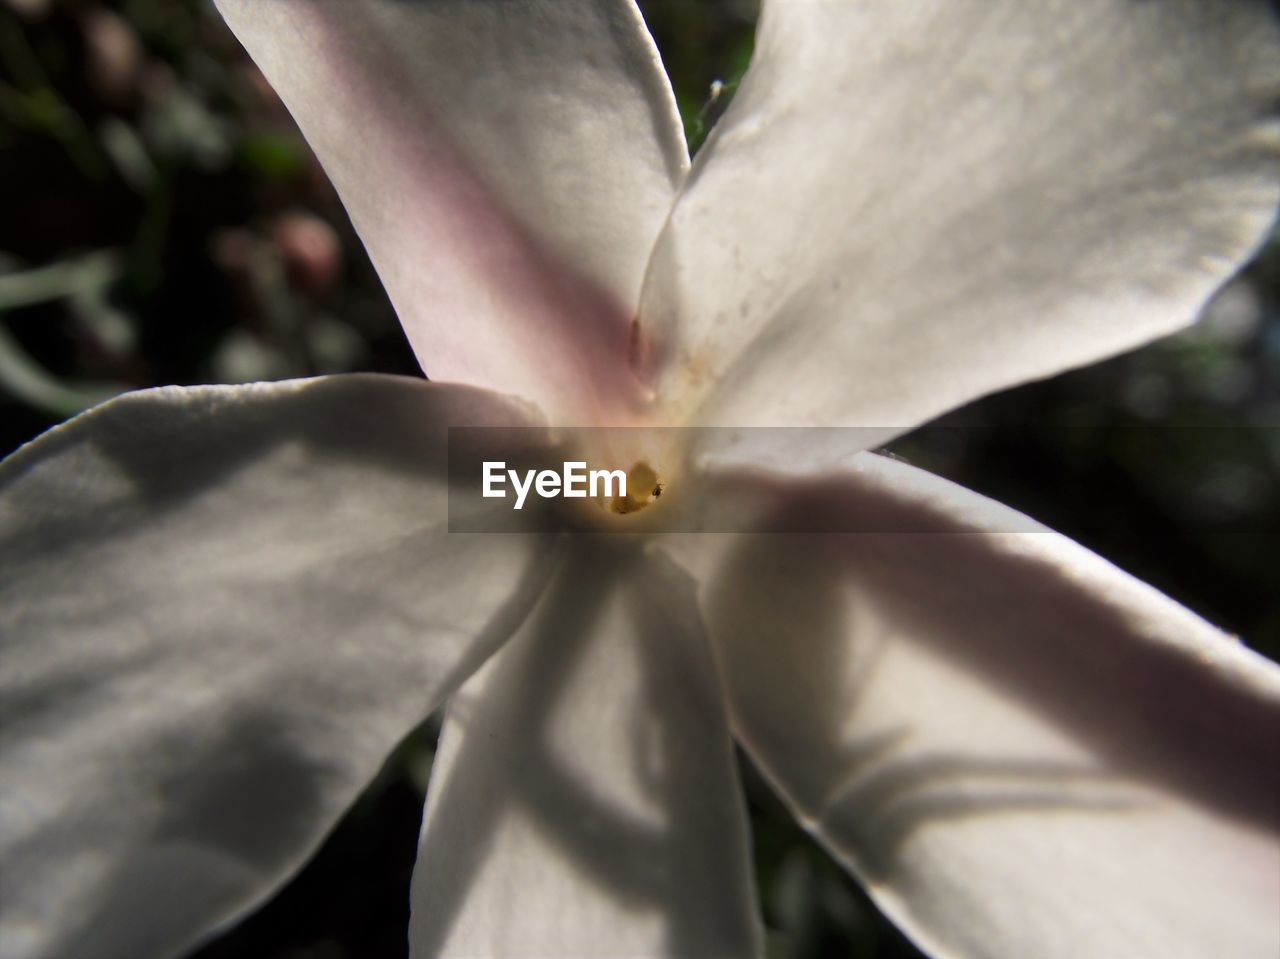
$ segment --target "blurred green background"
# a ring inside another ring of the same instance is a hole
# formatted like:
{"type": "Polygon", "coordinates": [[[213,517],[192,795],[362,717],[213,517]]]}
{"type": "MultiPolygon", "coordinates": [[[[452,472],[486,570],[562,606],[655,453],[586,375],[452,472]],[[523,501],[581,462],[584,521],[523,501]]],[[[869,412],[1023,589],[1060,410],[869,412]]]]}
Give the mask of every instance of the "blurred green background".
{"type": "MultiPolygon", "coordinates": [[[[207,5],[197,0],[0,0],[0,451],[7,452],[50,426],[116,392],[155,385],[250,381],[359,370],[415,374],[418,370],[370,265],[327,181],[275,96],[207,5]]],[[[1280,563],[1273,558],[1280,529],[1280,247],[1273,241],[1190,332],[1115,360],[978,402],[892,445],[897,455],[1009,503],[1081,541],[1274,657],[1280,650],[1280,563]]],[[[309,866],[270,904],[200,952],[201,959],[379,959],[406,955],[407,893],[435,729],[429,723],[407,741],[309,866]]],[[[774,957],[902,957],[918,955],[830,860],[812,844],[746,768],[762,904],[774,957]]],[[[754,0],[641,0],[671,76],[695,148],[729,100],[751,54],[754,0]]]]}

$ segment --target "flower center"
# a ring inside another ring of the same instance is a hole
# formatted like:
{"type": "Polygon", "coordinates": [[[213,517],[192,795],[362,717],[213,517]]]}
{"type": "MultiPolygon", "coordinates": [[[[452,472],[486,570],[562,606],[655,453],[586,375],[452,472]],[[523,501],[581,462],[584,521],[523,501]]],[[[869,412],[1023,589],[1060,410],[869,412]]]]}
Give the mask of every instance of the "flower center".
{"type": "Polygon", "coordinates": [[[682,498],[685,463],[685,431],[669,427],[629,427],[566,427],[556,431],[555,456],[585,464],[588,480],[594,474],[599,481],[593,488],[589,483],[587,497],[576,500],[566,500],[557,509],[573,528],[591,531],[639,534],[656,529],[658,524],[669,522],[682,498]]]}
{"type": "Polygon", "coordinates": [[[656,471],[647,462],[641,461],[634,464],[627,473],[626,491],[624,495],[615,495],[609,507],[616,514],[627,514],[639,511],[650,505],[662,495],[663,485],[656,471]]]}

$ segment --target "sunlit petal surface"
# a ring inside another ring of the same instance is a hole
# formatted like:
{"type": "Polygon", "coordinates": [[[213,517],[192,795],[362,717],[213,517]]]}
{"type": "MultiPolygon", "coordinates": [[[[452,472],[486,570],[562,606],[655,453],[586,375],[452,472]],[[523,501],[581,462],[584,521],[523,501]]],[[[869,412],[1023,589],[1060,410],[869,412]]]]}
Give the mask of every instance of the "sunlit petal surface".
{"type": "Polygon", "coordinates": [[[543,581],[539,536],[451,536],[445,532],[444,429],[451,422],[525,423],[521,409],[490,393],[387,377],[355,376],[245,387],[169,388],[133,394],[87,413],[29,445],[0,466],[0,897],[0,953],[7,959],[34,957],[152,959],[174,955],[273,891],[319,843],[396,743],[520,623],[543,581]]]}
{"type": "Polygon", "coordinates": [[[425,372],[433,378],[483,385],[535,399],[558,421],[585,422],[612,418],[639,398],[627,369],[632,327],[645,263],[689,161],[671,92],[654,46],[632,0],[218,0],[224,16],[289,107],[336,186],[377,267],[425,372]]]}
{"type": "Polygon", "coordinates": [[[658,251],[641,306],[662,396],[683,410],[701,406],[701,421],[733,425],[820,424],[883,427],[886,437],[985,393],[1104,357],[1184,326],[1258,242],[1273,218],[1280,175],[1274,110],[1280,99],[1280,45],[1271,5],[1263,0],[926,0],[912,3],[766,0],[753,64],[726,115],[704,148],[658,251]]]}
{"type": "Polygon", "coordinates": [[[411,940],[413,958],[502,956],[510,959],[685,956],[746,957],[761,954],[752,890],[746,827],[718,685],[689,577],[666,560],[636,548],[636,543],[608,537],[568,541],[551,586],[521,632],[452,702],[432,779],[414,883],[411,940]]]}
{"type": "Polygon", "coordinates": [[[723,668],[735,733],[805,826],[860,878],[885,911],[933,957],[977,959],[1137,956],[1270,958],[1280,953],[1280,846],[1276,802],[1280,669],[1169,600],[1066,539],[988,500],[905,465],[866,454],[845,474],[806,481],[721,477],[724,490],[749,486],[778,509],[756,520],[781,530],[806,523],[864,533],[697,536],[680,543],[686,563],[703,569],[708,624],[723,668]]]}

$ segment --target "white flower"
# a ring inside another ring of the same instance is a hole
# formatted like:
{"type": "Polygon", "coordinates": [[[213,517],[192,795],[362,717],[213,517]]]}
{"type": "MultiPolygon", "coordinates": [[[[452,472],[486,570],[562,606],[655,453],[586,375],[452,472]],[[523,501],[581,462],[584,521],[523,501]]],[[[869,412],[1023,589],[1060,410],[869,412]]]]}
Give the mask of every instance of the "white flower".
{"type": "MultiPolygon", "coordinates": [[[[223,13],[289,105],[334,179],[433,383],[368,375],[244,387],[155,390],[121,398],[48,433],[0,467],[0,776],[0,956],[144,959],[176,955],[264,900],[308,857],[403,734],[448,699],[413,889],[412,956],[742,956],[762,953],[731,743],[736,737],[800,818],[918,943],[936,957],[1275,957],[1280,876],[1274,785],[1280,670],[1083,549],[984,499],[899,463],[801,441],[782,466],[745,472],[711,451],[688,482],[741,523],[765,505],[796,526],[843,530],[874,516],[871,532],[837,535],[467,535],[446,531],[445,428],[528,423],[530,400],[555,424],[856,425],[870,446],[978,395],[1103,357],[1183,326],[1257,243],[1274,215],[1280,54],[1267,2],[1186,0],[774,0],[766,3],[752,70],[692,170],[657,55],[631,0],[219,0],[223,13]]],[[[667,501],[609,522],[655,524],[667,501]]]]}

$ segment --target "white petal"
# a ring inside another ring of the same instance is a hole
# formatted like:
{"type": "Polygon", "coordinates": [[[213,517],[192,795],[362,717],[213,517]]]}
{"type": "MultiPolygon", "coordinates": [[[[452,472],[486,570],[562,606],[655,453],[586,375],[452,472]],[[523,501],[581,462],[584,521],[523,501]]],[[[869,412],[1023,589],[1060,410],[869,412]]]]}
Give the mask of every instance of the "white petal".
{"type": "Polygon", "coordinates": [[[7,959],[81,956],[150,959],[175,955],[268,895],[312,852],[401,738],[459,684],[519,624],[543,582],[538,535],[450,535],[445,527],[444,439],[447,423],[527,423],[521,411],[492,393],[390,377],[354,376],[245,387],[168,388],[124,396],[48,433],[0,465],[0,953],[7,959]]]}
{"type": "Polygon", "coordinates": [[[677,407],[703,404],[700,421],[730,425],[815,424],[880,427],[878,441],[988,392],[1099,359],[1189,324],[1210,294],[1256,246],[1274,216],[1280,176],[1274,110],[1280,99],[1280,44],[1266,0],[1050,0],[954,0],[831,2],[766,1],[754,61],[736,98],[701,154],[659,247],[641,306],[663,394],[677,407]]]}
{"type": "Polygon", "coordinates": [[[760,954],[744,814],[717,680],[688,576],[663,561],[607,537],[571,541],[555,579],[521,632],[450,704],[449,716],[433,772],[414,882],[411,942],[413,957],[477,957],[582,959],[644,957],[742,957],[760,954]]]}
{"type": "Polygon", "coordinates": [[[631,326],[649,253],[687,166],[687,154],[670,87],[633,0],[483,0],[461,3],[387,0],[218,0],[223,14],[290,108],[344,199],[428,376],[511,391],[537,401],[557,419],[588,422],[593,408],[635,399],[628,363],[631,326]]]}
{"type": "Polygon", "coordinates": [[[1169,600],[1056,533],[963,489],[889,460],[863,454],[856,469],[836,478],[772,484],[780,512],[772,528],[870,529],[859,534],[704,537],[691,545],[726,549],[704,595],[737,735],[806,826],[862,880],[887,913],[933,957],[1059,959],[1088,956],[1269,959],[1280,953],[1280,829],[1275,802],[1280,670],[1169,600]]]}

